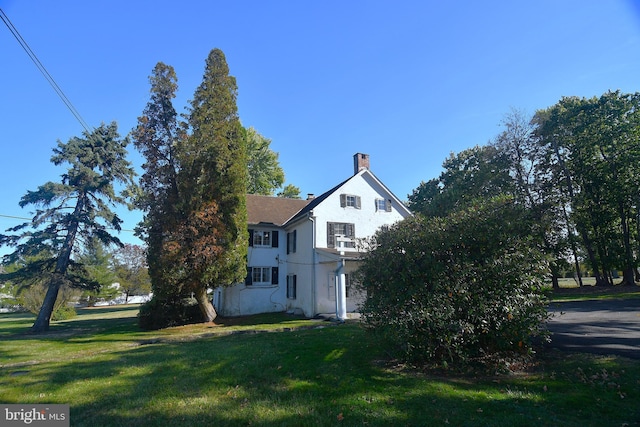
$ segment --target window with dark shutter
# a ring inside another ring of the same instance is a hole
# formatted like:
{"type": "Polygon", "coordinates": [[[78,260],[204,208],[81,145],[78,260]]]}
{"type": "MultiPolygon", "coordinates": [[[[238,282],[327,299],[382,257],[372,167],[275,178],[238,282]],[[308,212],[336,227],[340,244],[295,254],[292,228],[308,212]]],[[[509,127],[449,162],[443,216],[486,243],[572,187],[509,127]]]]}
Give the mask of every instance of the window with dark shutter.
{"type": "Polygon", "coordinates": [[[286,248],[287,254],[294,253],[296,252],[296,244],[297,230],[292,231],[294,232],[287,233],[287,237],[286,248]]]}
{"type": "Polygon", "coordinates": [[[335,246],[335,223],[328,222],[327,225],[327,247],[330,248],[334,248],[335,246]]]}
{"type": "Polygon", "coordinates": [[[339,247],[348,248],[355,248],[355,224],[351,223],[337,223],[327,222],[327,248],[335,248],[339,247]],[[336,236],[341,236],[341,243],[337,242],[336,236]],[[344,238],[351,239],[351,241],[345,241],[344,238]]]}
{"type": "Polygon", "coordinates": [[[279,246],[278,237],[279,234],[278,231],[273,231],[272,234],[271,238],[272,238],[271,244],[272,247],[276,248],[279,246]]]}
{"type": "Polygon", "coordinates": [[[296,299],[297,289],[297,275],[287,275],[287,298],[290,299],[296,299]]]}
{"type": "Polygon", "coordinates": [[[343,207],[352,207],[357,209],[361,209],[361,198],[360,196],[345,194],[340,194],[340,206],[343,207]]]}
{"type": "Polygon", "coordinates": [[[245,284],[246,286],[250,286],[253,284],[252,281],[252,269],[251,267],[247,267],[247,275],[245,279],[245,284]]]}

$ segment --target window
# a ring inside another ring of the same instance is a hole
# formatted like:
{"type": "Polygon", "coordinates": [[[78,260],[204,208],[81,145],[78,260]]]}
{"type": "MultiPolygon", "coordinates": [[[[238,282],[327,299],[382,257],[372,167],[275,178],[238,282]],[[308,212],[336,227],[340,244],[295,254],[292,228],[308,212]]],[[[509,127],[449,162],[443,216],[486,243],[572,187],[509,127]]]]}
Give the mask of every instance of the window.
{"type": "MultiPolygon", "coordinates": [[[[330,276],[329,280],[328,293],[329,291],[328,297],[330,301],[336,301],[336,289],[335,287],[337,282],[335,276],[332,272],[331,278],[330,276]]],[[[351,280],[349,274],[345,274],[345,298],[349,298],[354,296],[354,291],[353,293],[351,280]]]]}
{"type": "Polygon", "coordinates": [[[271,272],[269,267],[252,267],[252,282],[255,286],[257,284],[270,283],[270,276],[271,272]]]}
{"type": "Polygon", "coordinates": [[[362,208],[361,207],[361,200],[360,196],[344,194],[340,194],[340,203],[341,207],[352,207],[358,209],[362,208]]]}
{"type": "Polygon", "coordinates": [[[253,240],[254,246],[258,247],[261,246],[271,246],[271,233],[268,231],[254,231],[253,236],[253,240]]]}
{"type": "Polygon", "coordinates": [[[355,224],[349,223],[339,223],[327,222],[327,247],[332,248],[355,248],[355,224]]]}
{"type": "Polygon", "coordinates": [[[345,297],[348,298],[350,297],[350,293],[351,283],[350,279],[349,274],[345,274],[345,297]]]}
{"type": "Polygon", "coordinates": [[[245,280],[245,285],[250,286],[255,286],[278,285],[279,267],[248,267],[248,272],[247,276],[245,280]]]}
{"type": "Polygon", "coordinates": [[[297,289],[297,275],[287,275],[287,289],[286,291],[288,300],[289,299],[296,299],[297,289]]]}
{"type": "Polygon", "coordinates": [[[296,252],[296,250],[297,230],[292,231],[294,232],[287,233],[287,254],[296,252]]]}
{"type": "Polygon", "coordinates": [[[258,247],[278,247],[278,231],[276,230],[271,231],[263,230],[255,230],[249,229],[249,246],[258,247]]]}
{"type": "Polygon", "coordinates": [[[392,212],[391,205],[392,207],[390,198],[389,200],[382,199],[377,199],[375,200],[376,206],[376,211],[388,212],[392,212]]]}

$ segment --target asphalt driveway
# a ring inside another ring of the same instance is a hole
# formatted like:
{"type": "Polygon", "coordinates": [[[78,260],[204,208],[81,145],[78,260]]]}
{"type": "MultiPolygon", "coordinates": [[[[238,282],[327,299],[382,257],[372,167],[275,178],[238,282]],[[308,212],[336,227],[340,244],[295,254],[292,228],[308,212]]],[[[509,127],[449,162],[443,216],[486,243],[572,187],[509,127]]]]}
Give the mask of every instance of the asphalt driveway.
{"type": "Polygon", "coordinates": [[[552,333],[550,346],[561,350],[591,353],[604,355],[613,354],[636,359],[640,359],[640,299],[614,299],[574,302],[555,302],[550,305],[549,309],[553,316],[547,325],[552,333]]]}

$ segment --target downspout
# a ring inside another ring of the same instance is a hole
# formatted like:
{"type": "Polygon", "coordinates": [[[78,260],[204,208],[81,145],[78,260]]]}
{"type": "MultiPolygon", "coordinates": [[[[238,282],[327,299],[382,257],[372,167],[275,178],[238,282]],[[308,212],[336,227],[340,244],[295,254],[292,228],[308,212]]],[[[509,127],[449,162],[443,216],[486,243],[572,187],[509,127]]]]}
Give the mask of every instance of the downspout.
{"type": "Polygon", "coordinates": [[[308,217],[312,224],[312,267],[311,290],[311,300],[312,310],[311,317],[313,317],[317,314],[316,299],[316,225],[315,218],[312,214],[314,212],[310,212],[308,217]]]}
{"type": "Polygon", "coordinates": [[[340,322],[344,322],[347,316],[346,313],[346,298],[345,275],[344,271],[346,262],[344,258],[341,258],[344,256],[344,252],[340,251],[341,259],[337,263],[337,267],[335,273],[335,283],[336,305],[336,317],[340,322]]]}

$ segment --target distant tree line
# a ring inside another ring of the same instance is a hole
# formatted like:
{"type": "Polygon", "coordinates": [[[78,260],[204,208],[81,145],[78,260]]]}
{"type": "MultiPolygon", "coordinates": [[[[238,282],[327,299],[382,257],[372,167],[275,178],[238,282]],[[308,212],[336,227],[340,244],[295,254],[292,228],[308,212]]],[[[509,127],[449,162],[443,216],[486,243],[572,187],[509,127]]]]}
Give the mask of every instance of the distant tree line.
{"type": "Polygon", "coordinates": [[[570,270],[579,282],[584,271],[592,271],[598,285],[612,285],[618,271],[622,272],[621,284],[632,284],[639,280],[638,261],[640,252],[640,94],[625,94],[615,91],[592,98],[564,97],[556,104],[529,117],[516,110],[511,111],[503,120],[504,131],[487,145],[474,147],[450,156],[443,163],[444,170],[438,177],[420,184],[408,198],[411,209],[428,217],[443,217],[472,203],[479,198],[508,195],[528,212],[536,242],[552,260],[550,273],[554,286],[558,286],[558,278],[570,270]]]}

